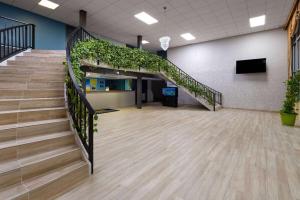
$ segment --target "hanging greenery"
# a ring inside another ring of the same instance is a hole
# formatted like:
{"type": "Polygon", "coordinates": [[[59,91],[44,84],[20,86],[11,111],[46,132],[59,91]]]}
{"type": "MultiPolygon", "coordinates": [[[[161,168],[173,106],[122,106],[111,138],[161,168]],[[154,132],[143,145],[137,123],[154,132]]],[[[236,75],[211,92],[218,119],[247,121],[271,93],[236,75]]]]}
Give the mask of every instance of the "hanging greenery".
{"type": "Polygon", "coordinates": [[[196,95],[199,96],[205,97],[210,104],[213,104],[213,99],[209,92],[203,89],[203,87],[194,84],[183,77],[180,74],[176,68],[166,60],[150,52],[138,49],[133,49],[121,46],[115,45],[108,41],[102,40],[90,39],[92,40],[81,41],[77,42],[71,52],[71,60],[73,68],[74,73],[78,84],[80,84],[84,74],[80,69],[81,61],[86,60],[94,61],[99,60],[104,63],[114,68],[137,70],[141,68],[145,69],[150,72],[164,72],[167,76],[173,80],[179,85],[184,87],[196,95]]]}

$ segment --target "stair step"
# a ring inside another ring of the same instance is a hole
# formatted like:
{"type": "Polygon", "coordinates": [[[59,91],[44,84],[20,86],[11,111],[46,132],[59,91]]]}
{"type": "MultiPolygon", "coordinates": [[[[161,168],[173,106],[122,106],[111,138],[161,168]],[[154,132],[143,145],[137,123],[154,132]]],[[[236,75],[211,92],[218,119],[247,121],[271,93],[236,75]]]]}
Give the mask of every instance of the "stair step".
{"type": "Polygon", "coordinates": [[[15,159],[19,159],[27,156],[32,155],[39,153],[48,151],[62,146],[74,144],[75,140],[73,133],[70,131],[63,131],[65,132],[52,133],[26,138],[17,139],[16,141],[12,141],[2,142],[0,144],[0,154],[4,156],[0,158],[2,162],[15,159]]]}
{"type": "Polygon", "coordinates": [[[83,161],[76,161],[57,169],[53,170],[34,178],[24,181],[23,184],[19,184],[11,186],[12,187],[4,188],[0,193],[0,199],[29,199],[52,199],[57,196],[61,194],[61,193],[74,187],[75,184],[88,176],[88,164],[83,161]]]}
{"type": "Polygon", "coordinates": [[[29,122],[34,121],[47,120],[61,118],[65,118],[66,116],[66,108],[64,107],[55,107],[53,108],[43,108],[35,109],[19,110],[1,111],[0,114],[0,125],[14,124],[16,123],[29,122]]]}
{"type": "MultiPolygon", "coordinates": [[[[30,73],[35,72],[56,72],[64,72],[65,70],[65,66],[61,64],[53,63],[48,64],[46,63],[40,64],[34,63],[22,64],[18,64],[20,63],[14,64],[15,63],[9,64],[8,62],[8,65],[2,66],[0,66],[1,71],[2,70],[6,70],[13,69],[18,71],[30,73]]],[[[18,62],[20,61],[15,61],[18,62]]]]}
{"type": "Polygon", "coordinates": [[[64,81],[65,79],[65,74],[63,73],[52,74],[42,73],[2,73],[4,74],[0,74],[0,81],[9,81],[11,80],[24,82],[25,81],[37,81],[35,82],[42,81],[42,82],[49,81],[64,81]]]}
{"type": "Polygon", "coordinates": [[[68,164],[75,161],[81,160],[81,150],[74,145],[65,146],[45,152],[32,155],[19,159],[14,159],[16,160],[1,163],[0,180],[0,188],[5,187],[16,184],[19,182],[32,178],[35,176],[38,176],[46,172],[60,167],[68,164]]]}
{"type": "Polygon", "coordinates": [[[0,199],[7,200],[17,199],[20,200],[27,200],[28,198],[28,191],[26,187],[22,184],[18,184],[8,187],[4,188],[0,190],[0,199]]]}
{"type": "Polygon", "coordinates": [[[89,172],[88,165],[85,161],[77,161],[70,164],[59,169],[57,169],[43,175],[24,182],[24,185],[28,188],[29,192],[29,198],[34,200],[37,199],[47,199],[56,197],[63,192],[72,188],[79,182],[88,176],[89,172]]]}
{"type": "Polygon", "coordinates": [[[64,97],[64,90],[62,89],[55,89],[57,90],[49,89],[44,89],[42,90],[38,89],[32,90],[12,89],[10,90],[0,89],[0,99],[12,99],[17,98],[15,99],[32,98],[49,98],[60,97],[64,97]]]}
{"type": "Polygon", "coordinates": [[[57,98],[37,98],[29,99],[31,98],[23,99],[0,99],[0,111],[19,110],[27,109],[42,108],[47,107],[45,108],[56,107],[63,107],[65,104],[64,99],[63,97],[59,97],[57,98]]]}
{"type": "Polygon", "coordinates": [[[42,50],[34,49],[29,53],[33,53],[48,54],[60,54],[65,55],[66,53],[66,51],[64,50],[42,50]]]}
{"type": "Polygon", "coordinates": [[[23,56],[27,56],[42,57],[61,57],[65,58],[66,56],[65,54],[59,53],[41,53],[27,52],[22,53],[25,55],[23,56]]]}
{"type": "Polygon", "coordinates": [[[6,81],[0,81],[0,89],[24,89],[22,90],[29,89],[63,89],[64,87],[64,81],[53,81],[49,82],[35,81],[28,82],[24,81],[19,81],[17,82],[13,80],[8,80],[6,81]]]}
{"type": "Polygon", "coordinates": [[[59,65],[54,67],[52,66],[49,67],[47,66],[40,67],[42,66],[39,65],[21,66],[13,65],[9,65],[5,66],[0,66],[0,74],[26,74],[30,75],[35,74],[65,74],[65,67],[59,65]]]}
{"type": "Polygon", "coordinates": [[[46,57],[40,57],[29,55],[27,56],[16,56],[15,60],[17,61],[32,62],[36,62],[41,63],[39,62],[54,63],[58,63],[62,64],[62,62],[66,60],[65,59],[64,57],[50,57],[52,56],[46,57]]]}
{"type": "Polygon", "coordinates": [[[21,66],[19,65],[26,66],[40,66],[41,68],[44,67],[53,67],[60,66],[64,67],[63,62],[61,61],[57,61],[55,62],[51,61],[47,61],[31,60],[7,60],[7,65],[16,65],[21,66]]]}
{"type": "Polygon", "coordinates": [[[20,123],[5,125],[0,126],[0,142],[2,142],[12,140],[29,137],[46,134],[58,132],[61,132],[70,130],[69,119],[67,118],[60,118],[62,119],[45,120],[32,122],[20,123]]]}

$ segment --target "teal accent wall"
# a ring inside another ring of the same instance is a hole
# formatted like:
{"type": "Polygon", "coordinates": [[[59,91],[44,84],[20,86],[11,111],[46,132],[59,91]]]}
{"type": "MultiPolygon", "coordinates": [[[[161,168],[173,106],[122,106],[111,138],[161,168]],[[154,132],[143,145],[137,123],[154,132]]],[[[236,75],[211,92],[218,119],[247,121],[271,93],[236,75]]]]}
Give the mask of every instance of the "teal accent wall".
{"type": "MultiPolygon", "coordinates": [[[[0,3],[0,16],[3,16],[19,20],[27,23],[31,23],[36,25],[36,49],[53,50],[61,50],[65,49],[66,43],[66,24],[44,17],[40,15],[36,14],[30,12],[13,6],[2,3],[0,3]]],[[[7,24],[7,20],[0,20],[0,29],[5,27],[5,23],[8,27],[11,24],[7,24]]]]}

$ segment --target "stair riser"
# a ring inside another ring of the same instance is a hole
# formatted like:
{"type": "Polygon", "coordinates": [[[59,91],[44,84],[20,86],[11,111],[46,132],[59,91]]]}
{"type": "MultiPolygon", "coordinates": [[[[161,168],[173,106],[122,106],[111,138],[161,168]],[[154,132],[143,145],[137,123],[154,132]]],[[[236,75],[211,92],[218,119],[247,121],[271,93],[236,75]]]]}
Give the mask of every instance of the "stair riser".
{"type": "Polygon", "coordinates": [[[29,82],[28,85],[28,89],[64,89],[64,82],[29,82]]]}
{"type": "Polygon", "coordinates": [[[1,73],[1,74],[6,72],[17,73],[24,73],[28,74],[39,73],[43,72],[44,73],[48,72],[57,73],[61,73],[65,72],[65,67],[61,65],[35,65],[32,64],[28,65],[14,65],[2,66],[0,67],[1,73]]]}
{"type": "Polygon", "coordinates": [[[48,67],[58,67],[56,66],[64,67],[63,63],[62,62],[62,61],[53,62],[49,61],[50,62],[44,61],[46,62],[35,60],[25,60],[27,61],[21,60],[8,60],[7,63],[7,65],[28,66],[33,66],[31,65],[35,66],[48,67]]]}
{"type": "Polygon", "coordinates": [[[56,57],[65,58],[66,56],[65,54],[61,54],[57,53],[58,54],[53,53],[49,54],[41,53],[37,53],[26,52],[25,51],[24,56],[26,56],[41,57],[39,58],[44,57],[48,57],[46,58],[51,57],[56,57]]]}
{"type": "Polygon", "coordinates": [[[77,183],[84,179],[84,178],[88,176],[89,171],[87,165],[86,165],[79,168],[54,181],[33,190],[29,191],[29,198],[32,200],[49,199],[53,199],[53,198],[58,196],[62,193],[71,189],[75,187],[77,183]]]}
{"type": "Polygon", "coordinates": [[[10,129],[0,130],[0,142],[3,142],[11,140],[16,140],[16,128],[12,128],[10,129]]]}
{"type": "Polygon", "coordinates": [[[64,109],[56,109],[54,110],[49,110],[35,111],[31,111],[14,113],[10,113],[0,114],[0,125],[12,124],[14,123],[23,122],[27,122],[45,120],[56,119],[61,118],[65,118],[66,116],[66,110],[64,109]]]}
{"type": "Polygon", "coordinates": [[[0,101],[0,111],[19,110],[30,109],[41,108],[64,107],[65,103],[64,104],[64,99],[54,99],[52,100],[25,100],[7,101],[0,101]]]}
{"type": "Polygon", "coordinates": [[[61,63],[66,59],[63,57],[40,57],[30,56],[32,55],[28,56],[16,57],[16,61],[33,62],[39,62],[37,63],[44,62],[49,62],[54,63],[52,62],[61,63]]]}
{"type": "Polygon", "coordinates": [[[48,54],[52,55],[50,54],[60,54],[65,55],[65,52],[67,51],[63,50],[40,50],[34,49],[33,51],[32,49],[30,53],[36,53],[49,55],[48,54]]]}
{"type": "Polygon", "coordinates": [[[1,149],[0,148],[0,152],[1,158],[0,156],[0,161],[4,161],[19,158],[23,158],[27,156],[55,149],[63,146],[68,145],[74,144],[75,140],[73,135],[67,135],[69,136],[65,136],[57,138],[40,141],[19,145],[16,142],[16,146],[9,147],[1,149]]]}
{"type": "Polygon", "coordinates": [[[31,75],[38,74],[36,75],[45,74],[49,74],[53,75],[60,74],[65,74],[65,68],[61,67],[56,67],[46,68],[48,67],[43,68],[39,66],[35,67],[25,66],[6,66],[4,67],[0,67],[0,74],[22,74],[31,75]]]}
{"type": "Polygon", "coordinates": [[[40,135],[45,134],[53,133],[66,131],[70,130],[70,126],[68,121],[63,121],[65,122],[57,122],[49,124],[32,126],[19,128],[17,130],[17,138],[22,138],[27,137],[40,135]]]}
{"type": "Polygon", "coordinates": [[[55,122],[47,124],[35,125],[23,127],[6,129],[4,130],[0,130],[0,142],[8,141],[10,140],[14,140],[22,138],[30,137],[53,133],[62,132],[70,130],[69,122],[67,121],[63,121],[61,122],[55,122]]]}
{"type": "Polygon", "coordinates": [[[66,136],[53,139],[44,140],[44,141],[35,142],[18,146],[18,156],[19,158],[23,158],[27,156],[39,153],[44,152],[68,145],[74,144],[75,143],[75,139],[73,135],[70,135],[66,136]]]}
{"type": "Polygon", "coordinates": [[[5,74],[0,74],[0,82],[7,82],[11,81],[20,82],[27,82],[31,81],[36,82],[47,82],[60,81],[64,81],[65,79],[65,74],[56,74],[52,75],[46,74],[22,74],[9,73],[5,74]]]}
{"type": "Polygon", "coordinates": [[[17,169],[4,173],[0,173],[0,188],[3,188],[14,184],[21,183],[21,169],[17,169]]]}
{"type": "Polygon", "coordinates": [[[19,98],[17,99],[24,98],[45,98],[60,97],[64,97],[64,91],[62,90],[0,90],[0,99],[14,99],[19,98]]]}
{"type": "Polygon", "coordinates": [[[34,89],[64,89],[64,82],[28,82],[15,82],[11,81],[7,82],[6,81],[4,82],[0,82],[0,89],[15,89],[19,90],[34,89]]]}
{"type": "Polygon", "coordinates": [[[31,165],[22,166],[22,170],[21,168],[22,173],[22,177],[23,181],[30,178],[41,175],[41,174],[54,169],[70,163],[81,159],[81,153],[79,149],[78,149],[67,153],[50,158],[37,163],[29,164],[31,165]]]}

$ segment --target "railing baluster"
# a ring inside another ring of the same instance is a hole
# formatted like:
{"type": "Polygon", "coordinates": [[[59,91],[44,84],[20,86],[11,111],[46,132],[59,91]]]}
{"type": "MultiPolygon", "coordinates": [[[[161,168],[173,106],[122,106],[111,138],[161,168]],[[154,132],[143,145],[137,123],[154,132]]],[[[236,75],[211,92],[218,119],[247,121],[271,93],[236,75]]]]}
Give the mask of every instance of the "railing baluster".
{"type": "Polygon", "coordinates": [[[89,120],[88,118],[89,124],[88,139],[89,151],[88,149],[90,164],[91,162],[91,173],[93,173],[93,166],[94,162],[93,153],[93,134],[94,136],[93,129],[93,114],[89,114],[89,120]]]}

